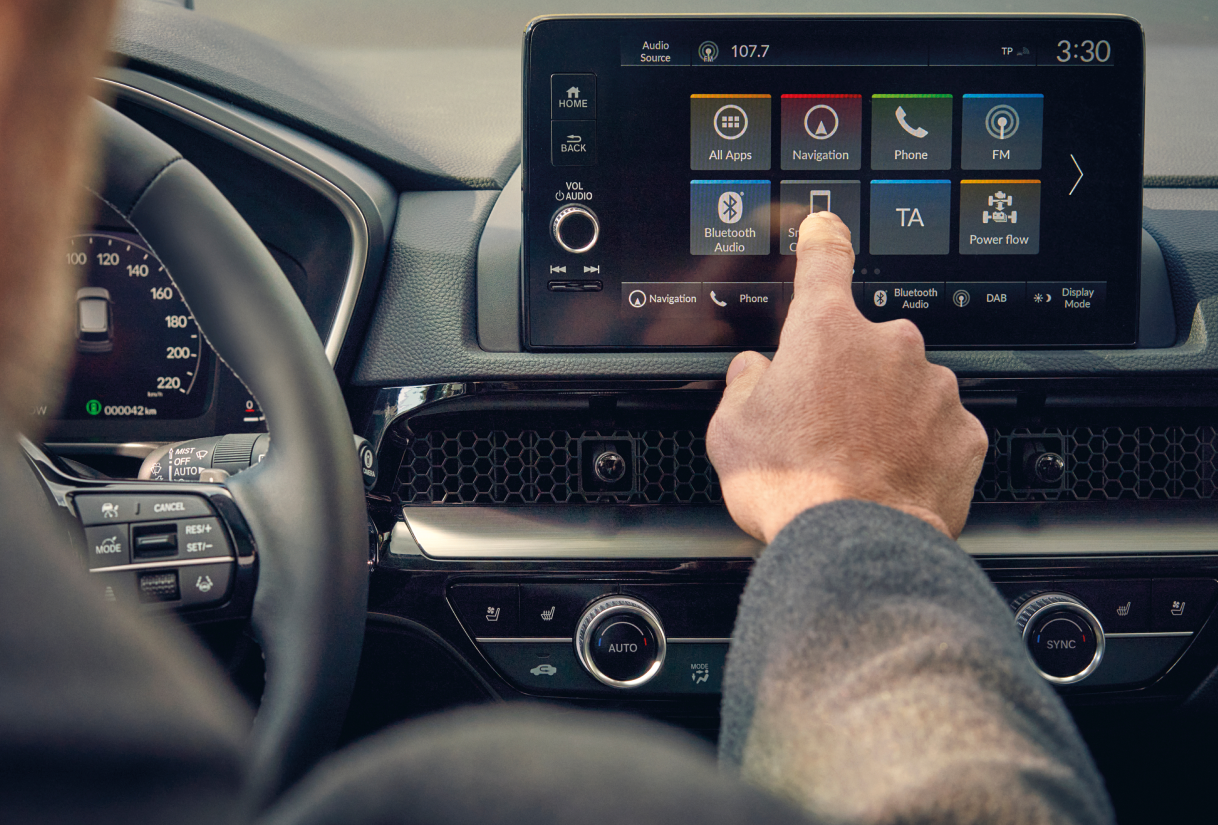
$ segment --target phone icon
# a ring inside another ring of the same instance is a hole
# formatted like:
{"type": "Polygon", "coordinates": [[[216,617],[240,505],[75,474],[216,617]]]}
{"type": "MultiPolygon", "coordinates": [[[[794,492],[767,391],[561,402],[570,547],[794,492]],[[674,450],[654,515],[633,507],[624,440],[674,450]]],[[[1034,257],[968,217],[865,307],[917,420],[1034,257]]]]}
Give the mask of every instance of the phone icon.
{"type": "Polygon", "coordinates": [[[728,303],[718,299],[713,289],[709,294],[711,299],[714,304],[720,307],[726,307],[728,303]]]}
{"type": "Polygon", "coordinates": [[[820,212],[831,212],[831,190],[811,190],[810,195],[810,214],[814,214],[820,212]]]}
{"type": "Polygon", "coordinates": [[[896,118],[900,125],[906,132],[915,137],[920,139],[926,137],[929,132],[925,129],[920,127],[914,128],[909,125],[906,120],[907,115],[902,106],[898,106],[895,112],[896,118]]]}

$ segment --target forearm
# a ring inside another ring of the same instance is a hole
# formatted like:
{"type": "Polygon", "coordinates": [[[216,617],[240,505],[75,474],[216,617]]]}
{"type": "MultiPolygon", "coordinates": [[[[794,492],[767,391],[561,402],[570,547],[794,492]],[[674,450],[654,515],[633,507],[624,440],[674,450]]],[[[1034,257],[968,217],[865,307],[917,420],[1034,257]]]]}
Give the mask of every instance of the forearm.
{"type": "Polygon", "coordinates": [[[749,779],[795,801],[821,819],[853,822],[1112,822],[1112,814],[1103,785],[1067,711],[1049,686],[1031,669],[1006,608],[984,575],[956,544],[917,518],[869,502],[841,501],[806,510],[779,534],[758,561],[742,602],[725,677],[721,758],[749,779]]]}

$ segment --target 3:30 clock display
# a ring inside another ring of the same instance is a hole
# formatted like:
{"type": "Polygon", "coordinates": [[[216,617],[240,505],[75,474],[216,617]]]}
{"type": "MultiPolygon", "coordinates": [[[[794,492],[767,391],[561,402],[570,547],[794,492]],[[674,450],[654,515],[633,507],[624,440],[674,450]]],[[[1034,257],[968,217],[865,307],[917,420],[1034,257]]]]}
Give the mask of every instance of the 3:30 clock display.
{"type": "Polygon", "coordinates": [[[1063,39],[1057,43],[1057,48],[1062,51],[1055,57],[1059,63],[1108,64],[1113,54],[1108,40],[1083,40],[1077,43],[1063,39]]]}

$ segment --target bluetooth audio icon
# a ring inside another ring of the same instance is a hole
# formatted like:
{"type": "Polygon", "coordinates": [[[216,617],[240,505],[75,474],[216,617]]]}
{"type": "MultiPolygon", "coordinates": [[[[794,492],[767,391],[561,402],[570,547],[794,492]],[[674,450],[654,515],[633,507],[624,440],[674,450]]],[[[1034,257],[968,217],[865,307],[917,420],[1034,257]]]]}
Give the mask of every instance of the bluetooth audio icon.
{"type": "Polygon", "coordinates": [[[743,200],[742,193],[726,191],[719,196],[717,209],[719,220],[725,224],[736,224],[743,215],[743,200]]]}

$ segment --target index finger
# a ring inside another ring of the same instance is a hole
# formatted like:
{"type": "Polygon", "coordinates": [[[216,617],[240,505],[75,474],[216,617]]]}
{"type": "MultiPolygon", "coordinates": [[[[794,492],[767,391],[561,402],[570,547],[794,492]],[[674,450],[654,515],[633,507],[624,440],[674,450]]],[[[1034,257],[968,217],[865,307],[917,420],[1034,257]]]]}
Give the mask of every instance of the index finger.
{"type": "Polygon", "coordinates": [[[849,230],[837,216],[829,212],[815,212],[806,217],[800,227],[796,253],[797,259],[794,290],[797,296],[809,294],[813,300],[800,302],[807,305],[824,303],[833,299],[845,301],[853,306],[851,287],[855,260],[849,230]]]}

